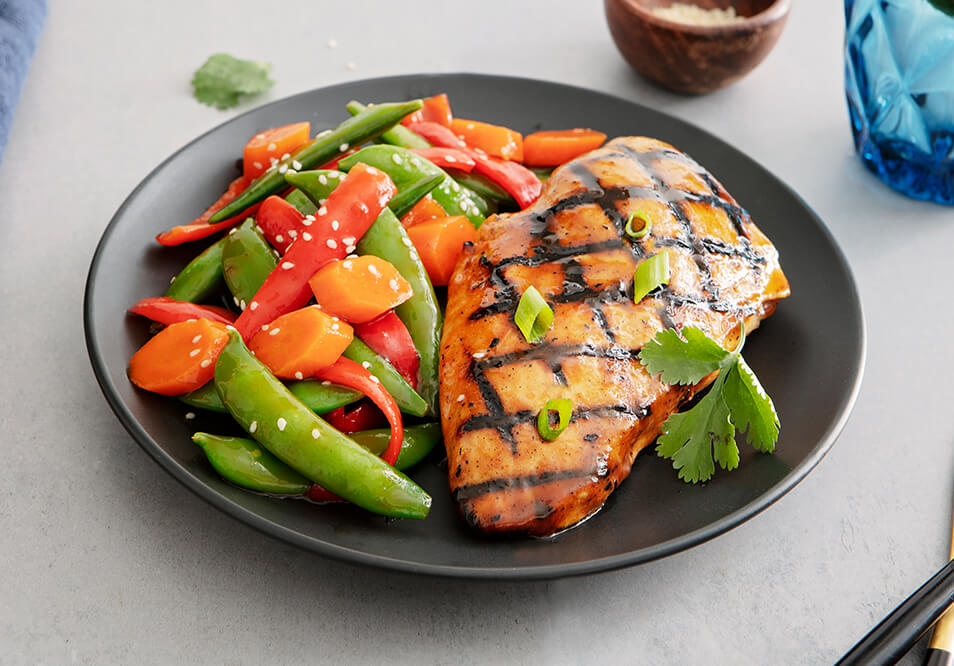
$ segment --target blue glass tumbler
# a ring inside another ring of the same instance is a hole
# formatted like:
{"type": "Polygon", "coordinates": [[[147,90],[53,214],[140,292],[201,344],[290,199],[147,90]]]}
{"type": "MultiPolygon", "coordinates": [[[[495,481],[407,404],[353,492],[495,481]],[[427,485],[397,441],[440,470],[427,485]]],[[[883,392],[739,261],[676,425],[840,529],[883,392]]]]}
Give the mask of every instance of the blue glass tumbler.
{"type": "Polygon", "coordinates": [[[866,166],[891,187],[914,198],[954,205],[954,0],[845,0],[846,26],[845,54],[846,62],[846,93],[856,149],[866,166]]]}

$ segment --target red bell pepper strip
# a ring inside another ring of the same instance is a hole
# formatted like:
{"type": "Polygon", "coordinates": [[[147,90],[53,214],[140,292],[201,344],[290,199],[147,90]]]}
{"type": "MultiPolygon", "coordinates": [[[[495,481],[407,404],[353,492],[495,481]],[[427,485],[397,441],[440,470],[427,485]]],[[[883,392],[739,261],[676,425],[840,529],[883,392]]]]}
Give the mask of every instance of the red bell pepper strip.
{"type": "Polygon", "coordinates": [[[413,152],[428,160],[439,167],[447,169],[451,169],[468,173],[473,170],[476,164],[475,160],[469,155],[461,150],[455,148],[441,147],[431,147],[433,148],[413,149],[413,152]]]}
{"type": "Polygon", "coordinates": [[[420,360],[412,339],[406,326],[392,309],[374,320],[361,324],[354,325],[355,334],[374,351],[388,360],[408,383],[416,390],[420,360]]]}
{"type": "Polygon", "coordinates": [[[360,364],[345,357],[340,357],[334,364],[317,372],[316,379],[327,381],[361,391],[384,413],[390,425],[391,431],[388,446],[380,457],[390,465],[394,465],[400,452],[403,441],[403,426],[401,413],[394,399],[374,376],[360,364]]]}
{"type": "Polygon", "coordinates": [[[484,152],[469,147],[448,128],[433,122],[422,122],[411,124],[408,128],[420,135],[435,146],[455,148],[464,152],[475,161],[474,171],[487,177],[510,193],[522,208],[529,206],[538,198],[542,189],[542,184],[534,173],[518,163],[487,156],[484,152]]]}
{"type": "Polygon", "coordinates": [[[232,324],[237,316],[227,308],[209,305],[201,305],[164,296],[142,299],[129,308],[128,312],[146,317],[156,322],[166,325],[194,319],[206,319],[225,324],[232,324]]]}
{"type": "Polygon", "coordinates": [[[450,128],[453,118],[448,96],[442,93],[422,100],[423,106],[420,110],[416,111],[402,119],[401,124],[407,126],[420,122],[434,122],[450,128]]]}
{"type": "Polygon", "coordinates": [[[177,226],[156,236],[157,241],[164,246],[174,246],[185,242],[203,239],[233,225],[249,216],[254,214],[256,208],[251,208],[235,216],[214,224],[209,224],[208,220],[217,211],[232,201],[250,185],[251,179],[241,176],[231,182],[226,192],[201,215],[189,224],[177,226]]]}
{"type": "Polygon", "coordinates": [[[318,169],[329,170],[338,170],[338,165],[341,160],[350,155],[357,152],[358,148],[352,148],[344,153],[339,155],[328,162],[318,167],[318,169]]]}
{"type": "Polygon", "coordinates": [[[384,208],[396,191],[395,185],[386,174],[360,162],[344,177],[323,206],[315,213],[315,221],[288,249],[283,258],[269,275],[254,297],[235,322],[235,326],[246,342],[264,326],[281,315],[304,306],[313,296],[308,280],[318,269],[331,260],[344,258],[353,248],[384,208]]]}
{"type": "Polygon", "coordinates": [[[272,195],[262,202],[255,218],[258,225],[267,241],[283,255],[289,247],[302,232],[307,231],[304,215],[293,205],[280,196],[272,195]]]}
{"type": "Polygon", "coordinates": [[[323,418],[340,431],[348,434],[380,427],[386,420],[381,411],[369,401],[363,400],[355,404],[337,408],[325,414],[323,418]]]}
{"type": "Polygon", "coordinates": [[[309,487],[304,496],[311,501],[324,503],[329,502],[342,502],[346,500],[337,495],[316,484],[314,484],[309,487]]]}

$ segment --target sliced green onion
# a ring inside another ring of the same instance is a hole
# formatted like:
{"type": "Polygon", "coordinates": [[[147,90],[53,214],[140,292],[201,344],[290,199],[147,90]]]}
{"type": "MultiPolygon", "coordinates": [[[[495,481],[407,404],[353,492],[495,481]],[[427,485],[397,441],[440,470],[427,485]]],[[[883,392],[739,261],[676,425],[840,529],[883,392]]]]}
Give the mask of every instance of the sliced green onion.
{"type": "Polygon", "coordinates": [[[652,226],[652,221],[646,214],[640,211],[633,211],[630,215],[625,226],[625,233],[630,237],[636,239],[641,239],[645,237],[650,233],[652,226]],[[640,229],[634,231],[633,224],[634,219],[641,220],[643,224],[640,229]]]}
{"type": "Polygon", "coordinates": [[[638,303],[643,298],[650,292],[661,285],[668,284],[670,277],[669,254],[665,251],[652,256],[639,264],[634,275],[634,302],[638,303]]]}
{"type": "Polygon", "coordinates": [[[554,441],[569,425],[572,413],[572,404],[570,400],[565,398],[559,399],[552,399],[548,401],[543,409],[539,412],[537,420],[537,426],[540,436],[547,441],[554,441]],[[556,429],[550,426],[550,412],[556,412],[558,416],[558,423],[556,429]]]}
{"type": "Polygon", "coordinates": [[[553,323],[553,311],[546,303],[542,296],[535,287],[530,286],[523,293],[518,304],[514,317],[515,323],[528,342],[533,343],[539,342],[553,323]]]}

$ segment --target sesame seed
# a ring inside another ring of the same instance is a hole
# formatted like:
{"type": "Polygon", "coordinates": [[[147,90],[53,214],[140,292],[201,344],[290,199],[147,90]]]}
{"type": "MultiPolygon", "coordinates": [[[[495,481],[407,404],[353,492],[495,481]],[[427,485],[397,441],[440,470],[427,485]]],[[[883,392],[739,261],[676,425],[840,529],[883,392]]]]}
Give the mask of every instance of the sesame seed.
{"type": "Polygon", "coordinates": [[[356,242],[356,238],[352,236],[350,236],[342,238],[342,242],[347,245],[352,245],[356,242]]]}
{"type": "Polygon", "coordinates": [[[344,269],[351,270],[353,267],[353,261],[349,260],[345,260],[342,265],[344,269]]]}
{"type": "Polygon", "coordinates": [[[340,321],[339,317],[335,316],[332,316],[331,319],[336,322],[340,321]]]}
{"type": "Polygon", "coordinates": [[[291,238],[296,238],[298,234],[297,230],[291,229],[288,233],[291,238]]]}
{"type": "Polygon", "coordinates": [[[366,172],[370,175],[378,175],[379,171],[376,168],[372,167],[367,167],[366,172]]]}
{"type": "Polygon", "coordinates": [[[277,328],[274,328],[269,331],[269,335],[273,336],[279,333],[281,329],[279,327],[275,327],[277,328]]]}
{"type": "Polygon", "coordinates": [[[412,157],[410,161],[413,166],[417,167],[421,167],[422,163],[420,159],[416,157],[412,157]]]}
{"type": "Polygon", "coordinates": [[[339,145],[339,151],[343,153],[347,151],[350,145],[346,142],[339,145]]]}
{"type": "Polygon", "coordinates": [[[339,224],[338,220],[333,220],[331,223],[331,229],[335,231],[337,231],[338,230],[340,225],[339,224]]]}
{"type": "Polygon", "coordinates": [[[398,290],[399,286],[399,284],[396,278],[392,278],[389,282],[389,285],[392,290],[398,290]]]}
{"type": "Polygon", "coordinates": [[[460,193],[460,187],[459,185],[455,180],[451,185],[452,190],[456,193],[460,193]]]}
{"type": "Polygon", "coordinates": [[[327,201],[327,198],[320,198],[318,204],[319,202],[319,206],[323,206],[327,201]]]}
{"type": "Polygon", "coordinates": [[[170,280],[170,284],[174,283],[175,281],[177,276],[172,276],[170,280]]]}
{"type": "Polygon", "coordinates": [[[332,331],[339,331],[340,329],[340,324],[336,323],[333,323],[330,328],[331,328],[332,331]]]}
{"type": "Polygon", "coordinates": [[[294,374],[295,378],[299,380],[302,380],[303,378],[303,373],[300,371],[296,371],[294,374]]]}
{"type": "Polygon", "coordinates": [[[284,431],[285,428],[287,424],[287,422],[284,418],[280,417],[279,417],[276,422],[277,428],[278,426],[279,431],[284,431]]]}
{"type": "Polygon", "coordinates": [[[192,343],[195,344],[199,342],[200,339],[201,341],[202,336],[200,333],[192,338],[192,343]]]}
{"type": "Polygon", "coordinates": [[[237,330],[233,325],[229,324],[227,326],[226,324],[226,329],[232,331],[237,331],[237,330]]]}
{"type": "Polygon", "coordinates": [[[264,133],[260,133],[256,135],[255,138],[260,141],[265,139],[266,137],[264,133]]]}
{"type": "Polygon", "coordinates": [[[276,242],[281,243],[285,242],[284,241],[284,239],[283,235],[279,234],[275,236],[275,238],[276,242]]]}
{"type": "Polygon", "coordinates": [[[370,379],[374,382],[380,384],[380,381],[376,376],[372,375],[371,374],[370,379]]]}
{"type": "Polygon", "coordinates": [[[185,414],[185,419],[190,420],[194,419],[196,415],[195,413],[190,411],[185,414]]]}
{"type": "Polygon", "coordinates": [[[320,435],[319,429],[315,428],[311,431],[311,436],[315,439],[319,439],[320,435]]]}
{"type": "Polygon", "coordinates": [[[368,271],[373,275],[380,277],[381,275],[380,271],[377,268],[374,264],[369,264],[368,267],[368,271]]]}
{"type": "Polygon", "coordinates": [[[318,209],[317,214],[319,216],[323,216],[327,214],[327,210],[323,205],[322,207],[318,209]]]}
{"type": "Polygon", "coordinates": [[[412,247],[413,243],[410,239],[410,238],[406,236],[402,238],[402,242],[405,246],[409,248],[412,247]]]}
{"type": "Polygon", "coordinates": [[[487,353],[483,351],[479,351],[472,354],[473,358],[478,359],[479,359],[483,358],[486,354],[487,353]]]}
{"type": "Polygon", "coordinates": [[[254,163],[253,161],[253,165],[256,169],[260,169],[264,167],[263,166],[260,162],[256,161],[254,163]]]}
{"type": "Polygon", "coordinates": [[[362,202],[361,201],[358,205],[358,209],[363,213],[367,214],[369,210],[367,205],[362,202]]]}
{"type": "Polygon", "coordinates": [[[321,176],[320,174],[318,179],[320,184],[325,185],[327,185],[327,181],[328,181],[327,177],[323,174],[321,176]]]}
{"type": "Polygon", "coordinates": [[[337,247],[337,242],[333,239],[329,239],[326,241],[326,245],[331,249],[336,249],[337,247]]]}
{"type": "Polygon", "coordinates": [[[245,310],[246,308],[246,302],[243,298],[240,302],[239,306],[241,310],[245,310]]]}
{"type": "Polygon", "coordinates": [[[286,261],[281,264],[283,270],[288,270],[294,267],[294,263],[286,261]]]}
{"type": "Polygon", "coordinates": [[[302,235],[303,240],[307,241],[311,241],[312,240],[312,236],[309,232],[304,232],[302,235]]]}
{"type": "Polygon", "coordinates": [[[371,365],[370,362],[366,361],[364,361],[360,364],[366,369],[370,369],[371,365]]]}
{"type": "Polygon", "coordinates": [[[277,146],[274,142],[267,144],[267,149],[268,151],[272,151],[277,150],[277,146]]]}
{"type": "Polygon", "coordinates": [[[465,399],[465,395],[462,393],[457,396],[457,402],[463,402],[465,399]]]}
{"type": "Polygon", "coordinates": [[[330,386],[331,384],[332,383],[328,380],[324,380],[320,383],[324,386],[330,386]]]}
{"type": "Polygon", "coordinates": [[[291,157],[290,153],[285,152],[287,153],[282,154],[280,159],[282,160],[286,160],[290,158],[291,157]]]}
{"type": "Polygon", "coordinates": [[[278,172],[281,174],[285,174],[288,170],[288,166],[287,164],[283,164],[279,167],[278,172]]]}
{"type": "Polygon", "coordinates": [[[253,311],[257,309],[258,305],[258,301],[252,301],[249,305],[249,309],[253,311]]]}
{"type": "Polygon", "coordinates": [[[293,160],[292,163],[292,167],[297,170],[303,169],[302,168],[302,163],[297,160],[293,160]]]}
{"type": "Polygon", "coordinates": [[[209,367],[211,364],[211,360],[209,359],[205,359],[200,363],[200,367],[205,368],[209,367]]]}
{"type": "Polygon", "coordinates": [[[392,160],[395,164],[399,165],[403,164],[403,160],[400,155],[396,154],[392,154],[391,158],[392,160]]]}
{"type": "Polygon", "coordinates": [[[278,159],[274,157],[270,157],[270,165],[273,167],[277,165],[279,161],[278,160],[278,159]]]}
{"type": "Polygon", "coordinates": [[[252,421],[249,425],[248,429],[250,433],[252,433],[256,432],[258,425],[257,421],[252,421]]]}
{"type": "Polygon", "coordinates": [[[322,131],[316,135],[316,138],[318,138],[326,136],[332,133],[333,130],[329,128],[322,131]]]}
{"type": "Polygon", "coordinates": [[[354,252],[356,248],[356,245],[349,245],[347,246],[346,247],[346,252],[349,253],[354,252]]]}
{"type": "Polygon", "coordinates": [[[267,331],[270,327],[270,325],[268,324],[264,324],[261,326],[261,330],[263,331],[267,331]]]}
{"type": "Polygon", "coordinates": [[[334,172],[327,174],[328,179],[333,179],[337,180],[340,176],[338,172],[334,172]]]}
{"type": "Polygon", "coordinates": [[[445,158],[447,162],[451,163],[455,163],[457,161],[456,160],[453,155],[447,155],[446,158],[445,158]]]}
{"type": "Polygon", "coordinates": [[[196,349],[191,350],[189,354],[190,357],[194,357],[198,355],[202,351],[198,348],[194,348],[196,349]]]}
{"type": "Polygon", "coordinates": [[[307,217],[302,220],[302,225],[307,227],[312,225],[314,221],[314,218],[309,219],[309,217],[307,217]]]}

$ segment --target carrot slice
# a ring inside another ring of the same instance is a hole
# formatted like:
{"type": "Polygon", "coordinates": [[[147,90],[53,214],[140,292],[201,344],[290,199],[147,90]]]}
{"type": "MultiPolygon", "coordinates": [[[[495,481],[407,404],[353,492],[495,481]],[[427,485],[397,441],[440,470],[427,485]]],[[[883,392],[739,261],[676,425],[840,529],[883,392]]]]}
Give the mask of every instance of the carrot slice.
{"type": "Polygon", "coordinates": [[[450,105],[449,100],[446,94],[443,93],[423,99],[423,108],[405,117],[401,122],[405,126],[415,122],[420,122],[425,121],[436,122],[450,128],[453,117],[450,105]]]}
{"type": "Polygon", "coordinates": [[[420,200],[416,205],[401,218],[402,225],[406,228],[422,222],[446,216],[447,214],[443,207],[429,195],[420,200]]]}
{"type": "Polygon", "coordinates": [[[314,376],[317,371],[333,364],[353,339],[353,330],[349,325],[324,312],[317,306],[309,306],[280,316],[251,339],[249,348],[277,377],[285,379],[301,379],[314,376]]]}
{"type": "Polygon", "coordinates": [[[529,166],[535,166],[546,167],[557,166],[576,158],[602,145],[606,138],[606,134],[595,130],[580,128],[575,129],[542,131],[527,135],[524,139],[524,163],[529,166]]]}
{"type": "Polygon", "coordinates": [[[407,300],[414,294],[409,283],[391,263],[371,255],[363,256],[330,262],[313,275],[309,282],[316,299],[323,309],[357,325],[372,320],[407,300]]]}
{"type": "Polygon", "coordinates": [[[455,118],[451,124],[451,130],[469,146],[475,149],[483,150],[489,155],[499,157],[506,160],[523,161],[524,154],[523,139],[521,134],[509,128],[477,121],[455,118]]]}
{"type": "Polygon", "coordinates": [[[476,234],[474,227],[465,216],[448,216],[417,224],[406,229],[418,252],[432,283],[437,286],[447,285],[450,279],[457,261],[466,242],[473,242],[476,234]]]}
{"type": "Polygon", "coordinates": [[[301,122],[266,130],[252,137],[246,145],[243,152],[243,173],[246,178],[255,179],[271,166],[273,159],[279,161],[284,154],[290,154],[308,141],[310,133],[310,122],[301,122]]]}
{"type": "Polygon", "coordinates": [[[216,360],[228,339],[226,325],[205,319],[196,319],[169,325],[144,344],[130,359],[128,375],[133,383],[143,389],[164,395],[180,395],[199,388],[212,379],[216,360]]]}

